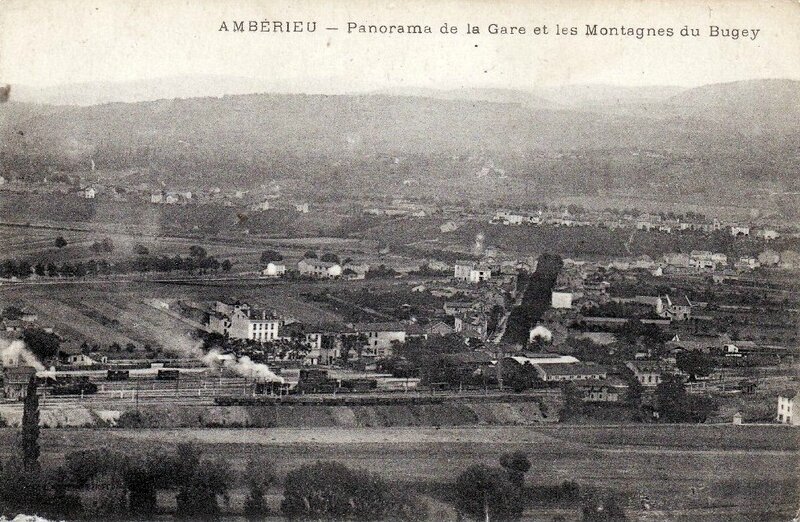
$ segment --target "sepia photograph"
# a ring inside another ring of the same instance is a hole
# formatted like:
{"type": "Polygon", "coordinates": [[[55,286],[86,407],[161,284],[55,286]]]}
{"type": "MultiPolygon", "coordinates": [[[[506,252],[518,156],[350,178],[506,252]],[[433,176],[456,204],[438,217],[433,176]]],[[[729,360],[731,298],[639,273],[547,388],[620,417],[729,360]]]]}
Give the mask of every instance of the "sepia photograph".
{"type": "Polygon", "coordinates": [[[0,0],[0,522],[88,521],[631,522],[800,522],[800,3],[794,0],[409,0],[0,0]]]}

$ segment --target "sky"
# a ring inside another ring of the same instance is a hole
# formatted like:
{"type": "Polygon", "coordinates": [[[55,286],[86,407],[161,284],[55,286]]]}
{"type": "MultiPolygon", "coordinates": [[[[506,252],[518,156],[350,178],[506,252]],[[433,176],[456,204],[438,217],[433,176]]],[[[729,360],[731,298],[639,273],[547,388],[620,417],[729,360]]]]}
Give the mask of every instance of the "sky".
{"type": "Polygon", "coordinates": [[[0,83],[42,87],[85,82],[124,82],[159,78],[205,75],[259,79],[283,91],[336,93],[399,87],[457,88],[472,87],[528,88],[578,84],[690,86],[755,78],[800,78],[800,2],[792,0],[658,1],[595,0],[529,1],[365,1],[145,0],[0,0],[0,83]],[[585,24],[682,29],[684,25],[700,29],[700,37],[645,38],[585,35],[585,24]],[[233,20],[257,21],[296,20],[317,22],[316,33],[233,33],[233,20]],[[347,22],[362,24],[428,24],[434,35],[377,35],[347,34],[347,22]],[[749,36],[736,39],[709,36],[709,25],[759,31],[754,41],[749,36]],[[526,35],[490,35],[485,32],[489,23],[527,27],[526,35]],[[578,36],[555,36],[555,25],[578,27],[578,36]],[[458,34],[440,34],[443,22],[458,27],[458,34]],[[480,27],[481,35],[465,35],[467,23],[480,27]],[[532,35],[534,27],[547,25],[549,35],[532,35]],[[224,20],[232,31],[218,30],[224,20]]]}

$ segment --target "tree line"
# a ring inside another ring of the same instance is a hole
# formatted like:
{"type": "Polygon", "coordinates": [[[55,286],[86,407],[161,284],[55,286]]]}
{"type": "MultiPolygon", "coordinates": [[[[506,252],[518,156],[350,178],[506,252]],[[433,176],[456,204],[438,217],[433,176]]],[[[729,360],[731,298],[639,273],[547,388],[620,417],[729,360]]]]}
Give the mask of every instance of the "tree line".
{"type": "MultiPolygon", "coordinates": [[[[174,507],[168,511],[178,520],[219,520],[224,514],[239,513],[249,520],[261,520],[280,514],[290,520],[419,521],[432,519],[428,504],[415,487],[387,482],[377,474],[333,461],[319,461],[303,465],[288,472],[282,481],[283,497],[277,510],[269,505],[266,494],[281,482],[271,462],[258,456],[249,457],[242,471],[237,472],[227,459],[206,457],[196,445],[181,442],[173,449],[158,448],[147,452],[122,452],[112,448],[93,448],[69,452],[59,464],[40,464],[39,411],[36,382],[33,377],[28,384],[17,452],[0,467],[0,514],[12,517],[20,513],[35,513],[57,519],[88,520],[151,520],[167,513],[158,498],[166,493],[174,494],[174,507]],[[240,508],[231,506],[231,492],[236,489],[246,491],[240,508]]],[[[526,454],[520,451],[500,455],[498,467],[480,463],[470,466],[436,495],[454,507],[460,520],[511,521],[519,520],[527,506],[537,503],[557,503],[579,507],[585,522],[624,521],[626,517],[620,501],[614,495],[568,481],[556,486],[526,486],[526,476],[533,466],[526,454]]]]}

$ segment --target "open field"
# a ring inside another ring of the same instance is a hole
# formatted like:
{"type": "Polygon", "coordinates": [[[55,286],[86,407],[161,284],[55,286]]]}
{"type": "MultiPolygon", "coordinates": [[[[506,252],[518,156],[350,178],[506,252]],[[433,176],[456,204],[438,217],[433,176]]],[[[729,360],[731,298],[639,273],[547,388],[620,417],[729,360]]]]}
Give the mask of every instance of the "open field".
{"type": "MultiPolygon", "coordinates": [[[[105,446],[131,453],[159,447],[172,447],[178,440],[198,443],[206,455],[224,458],[241,471],[249,455],[265,456],[274,462],[280,477],[297,466],[321,459],[335,459],[379,473],[387,480],[433,487],[453,480],[466,467],[476,462],[495,463],[502,452],[519,449],[528,453],[534,466],[528,476],[528,485],[551,485],[566,480],[615,490],[631,498],[626,509],[636,520],[786,520],[797,510],[799,448],[796,429],[774,426],[625,425],[608,427],[547,426],[543,427],[406,428],[354,429],[331,428],[303,429],[241,429],[99,430],[71,429],[43,430],[42,435],[43,459],[58,463],[65,453],[79,449],[105,446]],[[649,497],[652,510],[644,511],[636,499],[640,494],[649,497]]],[[[0,442],[4,456],[10,452],[15,430],[0,430],[0,442]]],[[[551,520],[538,517],[548,511],[533,506],[527,513],[527,520],[551,520]]],[[[567,512],[567,520],[576,519],[578,512],[567,512]]],[[[234,505],[242,492],[234,491],[234,505]]],[[[444,510],[443,521],[453,513],[444,510]]]]}

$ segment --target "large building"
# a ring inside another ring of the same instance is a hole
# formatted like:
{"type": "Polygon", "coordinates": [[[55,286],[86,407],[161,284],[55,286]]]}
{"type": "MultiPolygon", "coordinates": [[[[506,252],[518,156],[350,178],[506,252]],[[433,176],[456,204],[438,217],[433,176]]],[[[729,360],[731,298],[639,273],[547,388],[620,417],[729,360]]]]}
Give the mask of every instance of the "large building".
{"type": "Polygon", "coordinates": [[[394,322],[388,322],[384,323],[356,323],[352,325],[352,329],[359,334],[364,334],[368,340],[362,355],[369,357],[381,358],[391,355],[392,346],[394,342],[404,343],[406,340],[406,328],[403,324],[394,322]]]}
{"type": "Polygon", "coordinates": [[[245,339],[263,342],[278,340],[281,320],[271,313],[264,310],[253,310],[249,305],[242,303],[229,304],[217,301],[214,312],[209,316],[209,328],[213,331],[235,339],[245,339]]]}
{"type": "Polygon", "coordinates": [[[337,263],[321,261],[316,259],[303,259],[298,262],[298,269],[301,276],[304,276],[316,278],[337,278],[342,276],[343,268],[337,263]]]}

